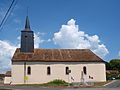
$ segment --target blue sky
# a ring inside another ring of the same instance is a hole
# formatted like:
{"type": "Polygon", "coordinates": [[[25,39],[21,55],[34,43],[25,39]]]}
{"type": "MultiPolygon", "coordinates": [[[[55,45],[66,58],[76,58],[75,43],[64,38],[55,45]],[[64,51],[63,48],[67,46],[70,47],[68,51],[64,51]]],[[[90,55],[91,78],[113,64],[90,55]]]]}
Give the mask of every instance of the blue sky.
{"type": "MultiPolygon", "coordinates": [[[[92,49],[97,47],[95,45],[99,46],[97,48],[100,51],[94,51],[98,53],[96,54],[101,54],[101,55],[105,53],[104,57],[101,57],[106,61],[108,61],[112,59],[120,58],[119,52],[120,50],[120,43],[119,39],[120,31],[120,0],[18,0],[18,2],[3,28],[0,32],[0,39],[2,44],[0,47],[1,48],[5,47],[3,42],[7,42],[6,43],[5,45],[10,47],[10,49],[5,52],[4,57],[1,58],[0,62],[1,68],[3,68],[1,72],[9,69],[10,67],[5,68],[6,67],[1,67],[10,63],[5,64],[7,63],[5,62],[10,61],[10,58],[12,54],[8,55],[8,54],[10,50],[14,51],[14,49],[12,48],[18,47],[20,42],[19,37],[22,29],[24,29],[26,15],[27,11],[27,7],[29,7],[29,14],[30,24],[32,29],[36,34],[36,40],[37,48],[67,48],[65,47],[71,48],[84,48],[84,47],[82,47],[86,45],[85,49],[89,47],[85,44],[87,43],[94,39],[90,45],[90,49],[92,49]],[[77,30],[76,24],[77,25],[79,26],[78,31],[76,31],[72,29],[68,29],[68,28],[72,28],[72,26],[68,27],[67,26],[71,25],[72,22],[73,27],[75,26],[77,30]],[[73,37],[73,38],[70,36],[69,31],[73,33],[77,32],[78,33],[74,35],[78,35],[77,37],[73,37]],[[84,33],[85,33],[83,36],[79,35],[78,36],[79,32],[84,33]],[[76,40],[75,44],[74,46],[71,40],[76,40]],[[59,39],[58,36],[59,34],[63,34],[62,35],[59,39]],[[81,37],[85,39],[81,42],[81,37]],[[103,46],[104,50],[100,48],[98,48],[102,46],[103,46]],[[66,44],[60,44],[64,42],[68,43],[66,44]],[[109,51],[103,51],[107,49],[109,51]],[[4,58],[5,57],[7,57],[7,60],[4,58]],[[65,26],[61,27],[63,26],[61,25],[67,25],[65,26]],[[3,60],[5,61],[3,64],[3,60]],[[73,22],[76,21],[75,23],[73,22]],[[94,45],[92,44],[95,43],[94,45]]],[[[10,4],[12,0],[0,0],[0,21],[1,21],[10,4]]],[[[4,49],[1,49],[1,53],[4,53],[4,49]]]]}

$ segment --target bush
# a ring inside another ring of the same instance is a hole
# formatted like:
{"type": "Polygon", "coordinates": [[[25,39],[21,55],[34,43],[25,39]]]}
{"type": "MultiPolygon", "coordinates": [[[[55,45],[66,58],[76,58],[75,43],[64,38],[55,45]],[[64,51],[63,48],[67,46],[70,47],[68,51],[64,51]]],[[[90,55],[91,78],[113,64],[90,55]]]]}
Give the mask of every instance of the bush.
{"type": "Polygon", "coordinates": [[[107,81],[108,80],[112,80],[114,77],[116,79],[120,79],[119,74],[106,74],[107,81]]]}
{"type": "Polygon", "coordinates": [[[49,84],[69,84],[63,80],[56,79],[50,82],[47,83],[49,84]]]}
{"type": "Polygon", "coordinates": [[[114,59],[110,60],[110,62],[107,62],[106,65],[106,69],[109,70],[116,70],[120,71],[120,59],[114,59]]]}
{"type": "Polygon", "coordinates": [[[50,87],[62,87],[70,85],[69,84],[63,80],[56,79],[47,83],[39,84],[29,84],[17,85],[20,86],[44,86],[47,87],[45,86],[50,87]]]}

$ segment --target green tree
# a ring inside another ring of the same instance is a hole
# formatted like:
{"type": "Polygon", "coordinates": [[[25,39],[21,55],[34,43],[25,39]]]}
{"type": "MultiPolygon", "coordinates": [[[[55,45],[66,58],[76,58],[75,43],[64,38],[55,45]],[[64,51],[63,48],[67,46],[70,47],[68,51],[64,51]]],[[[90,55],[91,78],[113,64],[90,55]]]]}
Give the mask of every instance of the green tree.
{"type": "Polygon", "coordinates": [[[106,62],[106,70],[112,70],[112,68],[109,62],[106,62]]]}
{"type": "Polygon", "coordinates": [[[109,63],[108,68],[111,68],[111,70],[116,70],[120,71],[120,59],[112,59],[109,63]]]}

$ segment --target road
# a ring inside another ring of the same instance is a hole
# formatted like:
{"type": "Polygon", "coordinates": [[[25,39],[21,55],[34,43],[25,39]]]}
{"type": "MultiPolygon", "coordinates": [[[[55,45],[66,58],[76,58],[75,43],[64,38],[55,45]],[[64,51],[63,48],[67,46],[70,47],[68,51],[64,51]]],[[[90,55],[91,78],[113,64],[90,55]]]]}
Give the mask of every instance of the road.
{"type": "Polygon", "coordinates": [[[25,86],[2,86],[4,85],[0,86],[0,88],[10,88],[14,90],[120,90],[120,80],[117,80],[112,83],[108,85],[102,87],[96,88],[59,88],[55,87],[57,88],[49,87],[39,87],[25,86]]]}
{"type": "Polygon", "coordinates": [[[112,81],[114,82],[105,86],[102,87],[107,88],[119,88],[120,90],[120,80],[114,80],[116,81],[112,81]]]}

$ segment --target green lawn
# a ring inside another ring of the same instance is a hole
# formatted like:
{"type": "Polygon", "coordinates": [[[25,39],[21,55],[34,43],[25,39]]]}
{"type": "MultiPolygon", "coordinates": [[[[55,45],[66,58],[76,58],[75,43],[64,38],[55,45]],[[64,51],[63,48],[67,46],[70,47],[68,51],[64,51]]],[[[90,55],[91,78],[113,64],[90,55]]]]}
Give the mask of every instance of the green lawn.
{"type": "MultiPolygon", "coordinates": [[[[38,86],[49,87],[69,87],[67,86],[75,87],[70,84],[62,80],[54,80],[52,81],[47,83],[41,84],[28,84],[16,85],[19,86],[36,86],[34,87],[38,86]]],[[[97,87],[102,86],[112,81],[113,80],[109,80],[105,82],[95,82],[93,86],[85,86],[87,85],[77,86],[80,87],[97,87]]]]}
{"type": "Polygon", "coordinates": [[[64,87],[69,85],[70,84],[64,81],[65,80],[61,80],[55,79],[57,80],[54,80],[50,82],[42,84],[29,84],[17,85],[20,86],[38,86],[51,87],[64,87]]]}

